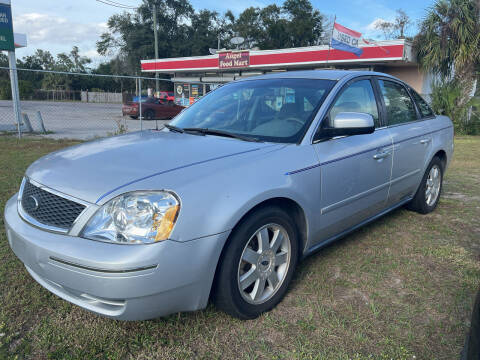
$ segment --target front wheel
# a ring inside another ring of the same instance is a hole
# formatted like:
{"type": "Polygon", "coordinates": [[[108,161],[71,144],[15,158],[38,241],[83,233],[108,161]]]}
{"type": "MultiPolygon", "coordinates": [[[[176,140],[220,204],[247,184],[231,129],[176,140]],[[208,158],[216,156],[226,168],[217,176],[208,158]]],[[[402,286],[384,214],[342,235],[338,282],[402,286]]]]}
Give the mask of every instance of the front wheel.
{"type": "Polygon", "coordinates": [[[244,319],[253,319],[276,306],[285,295],[294,272],[298,258],[298,244],[296,227],[290,216],[281,209],[276,207],[265,207],[249,215],[232,233],[220,262],[216,278],[214,301],[218,308],[237,318],[244,319]]]}
{"type": "Polygon", "coordinates": [[[422,214],[426,214],[432,212],[437,206],[442,188],[443,180],[444,162],[438,157],[434,157],[430,163],[422,179],[422,181],[412,201],[408,204],[408,208],[422,214]]]}

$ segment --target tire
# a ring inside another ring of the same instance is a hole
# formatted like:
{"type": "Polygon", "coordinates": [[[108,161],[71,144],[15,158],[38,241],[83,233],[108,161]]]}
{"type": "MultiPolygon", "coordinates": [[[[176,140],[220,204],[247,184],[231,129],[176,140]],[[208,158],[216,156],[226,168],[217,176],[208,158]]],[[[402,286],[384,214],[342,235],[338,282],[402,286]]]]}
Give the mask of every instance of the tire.
{"type": "Polygon", "coordinates": [[[138,116],[130,116],[130,118],[135,120],[138,119],[138,116]]]}
{"type": "Polygon", "coordinates": [[[282,299],[286,293],[298,261],[298,232],[294,222],[285,211],[277,207],[270,206],[261,208],[249,215],[235,228],[229,238],[220,260],[215,279],[213,298],[215,305],[220,309],[234,317],[242,319],[253,319],[275,307],[282,299]],[[262,246],[262,240],[268,236],[268,246],[262,246]],[[261,293],[262,283],[266,285],[261,293]]]}
{"type": "Polygon", "coordinates": [[[409,209],[422,214],[427,214],[433,211],[436,207],[439,201],[443,183],[443,176],[445,164],[439,157],[434,157],[427,168],[420,185],[413,199],[407,206],[409,209]],[[433,175],[436,169],[438,172],[438,178],[433,175]],[[427,190],[430,190],[431,198],[427,195],[427,190]],[[432,190],[434,191],[433,195],[432,190]]]}
{"type": "Polygon", "coordinates": [[[147,110],[146,112],[145,110],[144,116],[146,120],[154,120],[155,116],[155,112],[152,110],[147,110]]]}

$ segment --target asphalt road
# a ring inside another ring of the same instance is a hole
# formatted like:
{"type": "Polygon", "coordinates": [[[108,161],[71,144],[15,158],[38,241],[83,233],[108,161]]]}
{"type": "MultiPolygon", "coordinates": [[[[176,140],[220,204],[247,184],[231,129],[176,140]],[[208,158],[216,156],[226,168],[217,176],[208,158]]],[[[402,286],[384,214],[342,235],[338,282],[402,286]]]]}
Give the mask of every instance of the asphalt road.
{"type": "MultiPolygon", "coordinates": [[[[28,101],[21,101],[21,112],[28,114],[30,120],[35,131],[40,131],[36,116],[37,111],[41,112],[46,130],[54,133],[46,136],[52,138],[86,139],[97,137],[102,137],[110,135],[116,132],[118,128],[117,122],[126,125],[129,132],[136,131],[141,129],[140,120],[135,120],[122,116],[121,108],[121,104],[102,104],[92,103],[70,102],[28,101]]],[[[14,120],[13,106],[11,101],[0,100],[0,131],[5,131],[14,130],[16,127],[14,120]]],[[[167,121],[162,120],[154,121],[147,121],[143,120],[143,129],[149,129],[162,128],[167,121]]]]}

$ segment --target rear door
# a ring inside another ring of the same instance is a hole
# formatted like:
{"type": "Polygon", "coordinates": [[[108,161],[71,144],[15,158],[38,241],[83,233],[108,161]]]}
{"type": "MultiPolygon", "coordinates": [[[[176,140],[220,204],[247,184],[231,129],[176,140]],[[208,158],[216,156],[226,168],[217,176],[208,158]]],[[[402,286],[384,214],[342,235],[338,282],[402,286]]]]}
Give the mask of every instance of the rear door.
{"type": "Polygon", "coordinates": [[[383,210],[386,206],[392,163],[392,140],[388,130],[382,125],[379,113],[379,104],[374,92],[370,76],[356,79],[347,83],[335,100],[327,115],[322,122],[322,126],[328,126],[338,112],[359,112],[371,114],[374,119],[376,130],[371,134],[337,137],[314,144],[321,165],[321,198],[319,202],[318,221],[320,227],[316,237],[320,242],[340,233],[358,224],[383,210]]]}
{"type": "Polygon", "coordinates": [[[409,198],[413,196],[417,189],[422,177],[427,159],[427,155],[432,144],[432,140],[429,125],[420,115],[410,94],[402,83],[393,79],[385,78],[378,78],[378,87],[384,111],[386,124],[393,140],[393,162],[391,183],[389,193],[388,204],[393,205],[409,198]]]}

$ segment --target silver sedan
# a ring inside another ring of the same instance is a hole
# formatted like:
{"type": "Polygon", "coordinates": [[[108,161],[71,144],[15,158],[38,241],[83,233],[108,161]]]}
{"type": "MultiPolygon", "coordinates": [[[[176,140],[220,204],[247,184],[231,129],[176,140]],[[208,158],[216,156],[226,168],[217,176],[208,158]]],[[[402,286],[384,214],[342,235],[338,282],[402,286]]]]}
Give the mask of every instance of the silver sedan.
{"type": "Polygon", "coordinates": [[[5,211],[5,222],[10,246],[34,279],[50,291],[66,300],[98,314],[124,320],[148,319],[176,312],[203,309],[211,298],[219,308],[236,317],[249,320],[273,308],[285,295],[298,262],[324,246],[403,204],[420,213],[432,212],[438,204],[444,174],[453,152],[453,126],[447,117],[435,115],[427,104],[412,88],[393,77],[382,73],[343,71],[302,71],[267,75],[230,83],[212,92],[181,113],[164,130],[140,132],[94,141],[52,153],[36,161],[28,168],[18,193],[8,201],[5,211]]]}

